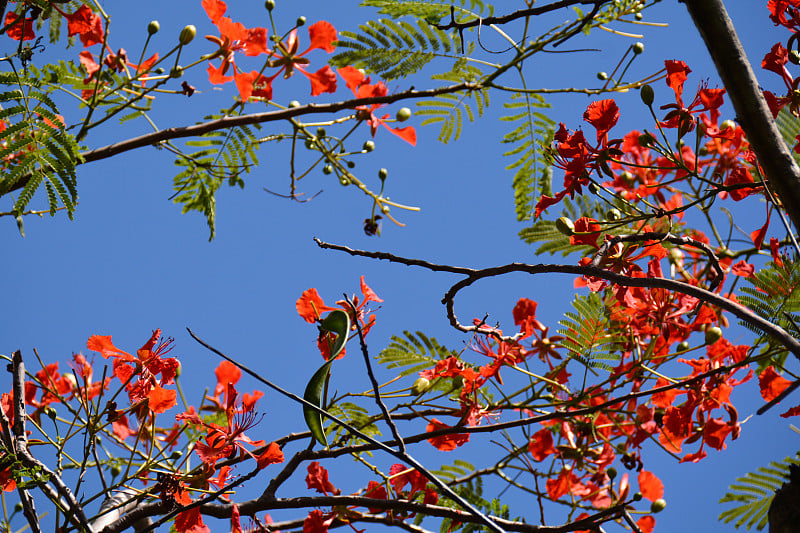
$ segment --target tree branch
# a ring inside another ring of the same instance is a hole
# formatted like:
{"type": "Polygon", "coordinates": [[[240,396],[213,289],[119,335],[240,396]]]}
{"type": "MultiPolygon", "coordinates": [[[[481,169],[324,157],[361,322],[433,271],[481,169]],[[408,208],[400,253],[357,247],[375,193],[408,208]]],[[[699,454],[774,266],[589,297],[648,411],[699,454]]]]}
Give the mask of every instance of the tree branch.
{"type": "Polygon", "coordinates": [[[782,138],[760,89],[756,78],[733,25],[721,0],[683,0],[714,62],[736,112],[738,121],[741,125],[765,173],[770,185],[780,198],[782,207],[786,210],[796,230],[800,230],[800,169],[782,138]]]}

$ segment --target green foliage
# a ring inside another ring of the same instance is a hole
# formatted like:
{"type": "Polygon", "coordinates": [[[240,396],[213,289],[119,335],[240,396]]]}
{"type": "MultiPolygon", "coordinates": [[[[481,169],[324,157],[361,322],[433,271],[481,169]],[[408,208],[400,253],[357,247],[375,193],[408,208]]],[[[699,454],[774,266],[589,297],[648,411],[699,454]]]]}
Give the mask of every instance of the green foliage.
{"type": "Polygon", "coordinates": [[[389,346],[380,352],[376,359],[382,364],[386,365],[387,369],[404,368],[399,372],[400,377],[414,374],[431,367],[440,359],[444,359],[451,355],[450,351],[438,343],[435,338],[428,337],[423,333],[418,331],[414,334],[404,330],[404,337],[392,336],[389,346]]]}
{"type": "MultiPolygon", "coordinates": [[[[197,211],[205,215],[210,232],[209,240],[213,240],[215,233],[215,194],[224,181],[228,181],[229,186],[237,185],[244,189],[244,181],[241,176],[259,164],[255,149],[258,145],[254,130],[261,130],[259,124],[237,126],[229,129],[209,132],[201,136],[199,140],[190,141],[185,144],[200,149],[190,154],[181,152],[174,165],[185,168],[174,177],[175,202],[183,205],[182,212],[197,211]]],[[[205,116],[206,120],[221,118],[221,115],[205,116]]]]}
{"type": "Polygon", "coordinates": [[[612,366],[604,361],[616,361],[620,360],[621,344],[624,340],[617,334],[606,313],[606,307],[598,293],[590,293],[585,296],[576,296],[572,303],[575,312],[571,311],[566,312],[564,318],[558,322],[562,327],[557,333],[565,338],[559,343],[569,351],[570,357],[591,368],[601,368],[608,371],[612,371],[612,366]]]}
{"type": "Polygon", "coordinates": [[[504,135],[502,143],[512,145],[511,149],[502,155],[509,157],[514,157],[514,161],[505,168],[511,170],[516,169],[512,184],[514,191],[516,214],[519,221],[531,219],[535,198],[537,174],[543,180],[548,180],[551,174],[552,156],[547,148],[552,144],[555,131],[555,122],[542,113],[535,110],[550,107],[541,95],[516,93],[512,97],[512,101],[503,105],[511,113],[500,120],[514,123],[516,127],[504,135]]]}
{"type": "Polygon", "coordinates": [[[402,78],[417,72],[436,57],[455,57],[460,51],[460,40],[456,32],[447,33],[437,29],[423,20],[418,20],[413,24],[406,21],[396,21],[387,19],[371,21],[359,26],[359,32],[340,31],[336,50],[343,50],[331,59],[331,64],[338,67],[351,65],[377,75],[387,80],[402,78]]]}
{"type": "Polygon", "coordinates": [[[460,15],[468,15],[472,17],[477,15],[484,16],[492,16],[494,11],[492,6],[480,0],[459,0],[455,2],[451,0],[430,0],[426,1],[420,0],[363,0],[361,5],[381,8],[377,12],[397,18],[410,15],[434,23],[440,21],[445,15],[449,15],[452,5],[456,20],[462,21],[460,15]]]}
{"type": "MultiPolygon", "coordinates": [[[[510,518],[510,513],[509,506],[501,502],[500,498],[495,498],[488,500],[483,497],[483,481],[481,477],[475,477],[453,488],[456,493],[473,505],[486,515],[498,517],[506,520],[523,521],[518,517],[510,518]]],[[[491,531],[488,527],[473,523],[465,523],[459,524],[455,523],[450,519],[444,518],[440,526],[440,533],[447,533],[455,531],[460,531],[463,533],[472,533],[478,531],[491,531]]],[[[448,502],[444,505],[453,506],[447,498],[441,498],[440,505],[442,500],[448,502]]]]}
{"type": "Polygon", "coordinates": [[[470,463],[460,459],[456,459],[452,465],[443,465],[440,469],[433,472],[438,478],[446,482],[449,482],[472,473],[475,469],[474,465],[470,464],[470,463]]]}
{"type": "Polygon", "coordinates": [[[723,512],[719,515],[719,520],[725,523],[736,521],[734,525],[737,529],[744,525],[748,530],[754,527],[760,532],[767,524],[768,518],[767,514],[775,492],[788,477],[790,464],[800,465],[800,459],[796,457],[786,457],[782,462],[771,461],[767,467],[759,467],[756,472],[749,473],[739,478],[733,483],[719,503],[732,503],[736,506],[723,512]]]}
{"type": "Polygon", "coordinates": [[[43,83],[37,79],[12,70],[0,74],[0,85],[9,88],[0,93],[0,101],[3,105],[0,115],[4,129],[0,133],[0,158],[4,167],[3,176],[0,182],[0,195],[21,186],[12,211],[19,215],[24,212],[39,187],[44,184],[47,194],[50,212],[53,216],[61,203],[66,209],[71,219],[77,197],[77,188],[75,168],[80,157],[78,145],[63,125],[56,106],[43,83]]]}
{"type": "MultiPolygon", "coordinates": [[[[328,406],[327,411],[331,414],[359,429],[362,433],[375,438],[381,434],[380,430],[374,423],[367,410],[361,406],[350,402],[341,402],[328,406]]],[[[325,433],[332,436],[329,440],[343,446],[356,443],[358,439],[336,423],[328,420],[325,433]]]]}
{"type": "MultiPolygon", "coordinates": [[[[563,257],[575,252],[585,255],[595,250],[587,245],[570,245],[570,238],[557,230],[555,221],[545,220],[540,218],[533,223],[531,227],[524,228],[519,232],[519,236],[525,243],[532,244],[539,242],[543,243],[536,251],[536,255],[547,253],[553,255],[560,252],[563,257]]],[[[562,201],[563,207],[561,215],[569,218],[573,221],[585,216],[597,219],[602,219],[604,214],[603,206],[595,197],[587,196],[578,196],[573,200],[566,196],[562,201]]],[[[549,175],[543,174],[540,180],[540,190],[545,191],[549,186],[549,175]]]]}
{"type": "MultiPolygon", "coordinates": [[[[432,99],[417,102],[417,115],[429,117],[420,122],[423,126],[428,124],[441,123],[441,128],[438,140],[444,143],[460,138],[464,114],[472,123],[475,119],[475,113],[481,117],[489,104],[489,91],[485,88],[471,90],[439,95],[432,99]]],[[[432,76],[433,79],[446,80],[455,83],[465,82],[477,84],[482,72],[477,68],[468,64],[465,59],[459,59],[449,72],[432,76]]]]}
{"type": "MultiPolygon", "coordinates": [[[[792,322],[787,316],[788,313],[796,323],[800,323],[800,273],[800,268],[796,260],[784,258],[782,267],[772,263],[758,270],[745,280],[749,285],[742,286],[739,298],[740,303],[749,308],[762,317],[780,326],[796,335],[800,335],[792,322]]],[[[742,325],[761,336],[751,345],[761,347],[760,353],[773,352],[773,356],[759,360],[758,372],[771,364],[782,367],[789,352],[782,344],[744,321],[739,321],[742,325]]]]}
{"type": "MultiPolygon", "coordinates": [[[[780,133],[784,141],[789,148],[793,147],[797,143],[796,138],[799,133],[800,135],[800,120],[789,111],[787,107],[783,107],[776,118],[776,123],[780,133]]],[[[796,161],[800,162],[800,155],[792,150],[791,152],[796,161]]]]}

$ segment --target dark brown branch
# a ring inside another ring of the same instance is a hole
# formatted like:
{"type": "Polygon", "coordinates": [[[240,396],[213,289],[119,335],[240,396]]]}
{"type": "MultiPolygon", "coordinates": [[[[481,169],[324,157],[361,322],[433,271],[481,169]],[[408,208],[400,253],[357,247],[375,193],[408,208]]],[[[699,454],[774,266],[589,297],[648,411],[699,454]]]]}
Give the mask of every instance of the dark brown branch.
{"type": "MultiPolygon", "coordinates": [[[[343,251],[351,255],[380,259],[411,266],[419,266],[436,271],[443,271],[461,274],[467,277],[452,286],[446,293],[443,299],[451,325],[462,332],[485,332],[485,330],[479,331],[480,326],[465,326],[459,323],[454,311],[454,297],[462,289],[484,278],[497,276],[515,272],[522,272],[530,274],[553,273],[561,273],[600,278],[623,286],[643,288],[660,288],[675,291],[695,297],[707,303],[720,307],[771,336],[780,342],[800,360],[800,342],[779,326],[759,316],[743,306],[712,292],[690,284],[670,279],[650,277],[644,278],[635,278],[597,267],[589,266],[554,264],[535,264],[513,263],[501,266],[482,269],[475,269],[435,264],[415,259],[410,259],[383,252],[370,252],[315,240],[321,248],[343,251]]],[[[503,337],[498,334],[494,334],[499,340],[514,342],[514,337],[503,337]]]]}
{"type": "MultiPolygon", "coordinates": [[[[454,85],[418,91],[413,88],[393,94],[379,97],[359,98],[326,104],[311,104],[282,110],[227,117],[189,126],[168,128],[84,152],[80,154],[83,163],[106,159],[131,150],[154,145],[173,139],[193,137],[214,131],[247,125],[279,121],[305,115],[333,113],[345,110],[352,110],[359,106],[366,106],[376,104],[387,104],[404,100],[422,98],[462,91],[470,91],[478,89],[478,85],[470,83],[462,83],[454,85]]],[[[0,188],[0,195],[23,188],[28,182],[29,177],[22,177],[7,190],[0,188]]]]}
{"type": "Polygon", "coordinates": [[[561,0],[550,4],[533,8],[519,10],[502,16],[479,17],[467,22],[456,22],[452,17],[449,23],[445,25],[436,24],[436,28],[440,30],[456,29],[460,31],[469,28],[481,25],[504,24],[523,18],[541,15],[545,13],[576,5],[601,4],[606,3],[610,0],[604,0],[599,2],[595,0],[561,0]]]}
{"type": "Polygon", "coordinates": [[[759,87],[755,75],[743,49],[733,25],[721,0],[684,0],[688,11],[704,40],[737,114],[737,121],[741,124],[773,191],[778,194],[782,206],[787,212],[796,230],[800,229],[800,170],[784,142],[759,87]]]}
{"type": "Polygon", "coordinates": [[[23,465],[28,468],[39,469],[47,477],[47,481],[55,486],[55,491],[45,482],[39,483],[39,488],[52,500],[58,504],[59,498],[65,503],[70,519],[82,530],[91,531],[88,520],[84,513],[83,509],[77,501],[71,491],[59,476],[31,454],[28,448],[27,434],[25,424],[27,417],[24,404],[24,379],[25,371],[21,353],[18,351],[13,354],[12,361],[12,377],[15,400],[14,405],[14,419],[12,430],[14,445],[14,452],[23,465]]]}

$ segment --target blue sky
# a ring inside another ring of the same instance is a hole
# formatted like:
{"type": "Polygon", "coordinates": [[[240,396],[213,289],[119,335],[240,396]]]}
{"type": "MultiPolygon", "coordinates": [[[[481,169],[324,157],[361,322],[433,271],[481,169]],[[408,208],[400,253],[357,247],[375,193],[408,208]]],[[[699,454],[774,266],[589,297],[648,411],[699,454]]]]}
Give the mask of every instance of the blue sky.
{"type": "MultiPolygon", "coordinates": [[[[170,200],[174,170],[171,156],[148,147],[79,168],[80,204],[72,223],[62,216],[25,220],[26,238],[19,238],[13,219],[0,219],[0,237],[4,250],[6,312],[0,326],[3,354],[19,348],[32,366],[35,347],[45,360],[65,363],[73,352],[84,351],[89,335],[112,335],[116,345],[130,351],[142,345],[155,327],[176,338],[175,354],[184,363],[183,389],[198,400],[203,387],[214,387],[213,370],[219,361],[187,337],[187,325],[207,341],[293,391],[300,391],[320,360],[315,347],[316,329],[296,316],[295,302],[304,289],[315,286],[327,303],[357,291],[361,274],[384,301],[368,343],[373,355],[388,344],[391,334],[420,330],[457,350],[469,339],[450,329],[439,300],[456,277],[319,250],[311,238],[457,265],[481,267],[514,262],[551,262],[551,258],[538,258],[516,235],[524,225],[515,221],[511,180],[500,142],[505,126],[496,119],[502,108],[498,98],[480,123],[465,126],[462,140],[444,146],[436,141],[436,128],[420,128],[416,116],[409,123],[417,126],[418,144],[414,148],[382,130],[375,136],[377,150],[358,159],[356,171],[374,182],[379,167],[390,169],[387,184],[393,200],[421,207],[420,213],[392,212],[407,224],[402,229],[385,220],[381,238],[364,236],[360,224],[370,211],[365,197],[316,171],[300,185],[308,194],[324,191],[311,202],[298,204],[269,195],[261,189],[287,191],[288,151],[285,145],[267,145],[258,152],[262,165],[248,176],[245,190],[221,188],[217,200],[217,238],[209,244],[204,220],[196,214],[183,215],[170,200]]],[[[715,520],[724,508],[716,503],[736,476],[797,451],[797,436],[776,410],[746,422],[741,438],[722,453],[711,452],[700,464],[679,464],[652,449],[647,467],[664,479],[669,510],[658,516],[658,531],[733,531],[715,520]]],[[[517,275],[488,281],[465,292],[456,304],[462,318],[487,314],[512,330],[511,309],[520,296],[538,300],[540,318],[554,330],[573,293],[571,277],[531,278],[517,275]]],[[[658,70],[665,59],[684,59],[694,71],[686,87],[717,77],[694,27],[680,4],[666,1],[646,14],[645,20],[670,23],[669,28],[646,28],[645,53],[631,68],[631,78],[658,70]]],[[[108,4],[112,20],[112,46],[138,52],[149,19],[159,18],[162,29],[153,43],[166,48],[185,24],[196,24],[199,36],[215,32],[197,1],[108,4]]],[[[531,65],[535,86],[597,86],[596,71],[611,69],[633,39],[601,33],[569,43],[575,47],[602,47],[604,51],[560,55],[531,65]]],[[[232,85],[220,90],[211,87],[202,68],[185,77],[201,91],[191,98],[165,97],[156,102],[154,116],[160,128],[192,123],[232,101],[232,85]]],[[[751,60],[757,64],[772,44],[786,37],[768,21],[765,2],[736,2],[728,6],[751,60]]],[[[276,12],[281,28],[305,14],[309,21],[328,20],[339,29],[353,28],[373,14],[351,2],[281,2],[276,12]]],[[[299,408],[269,394],[261,403],[266,413],[263,438],[268,440],[303,427],[299,408]]],[[[577,95],[552,97],[550,117],[577,129],[589,98],[577,95]]],[[[623,116],[615,132],[651,126],[636,94],[618,97],[623,116]]],[[[346,358],[336,370],[338,390],[368,388],[358,359],[346,358]]],[[[143,125],[109,126],[86,140],[91,148],[146,131],[143,125]]],[[[229,15],[251,26],[264,25],[261,3],[229,2],[229,15]]],[[[275,84],[275,101],[309,100],[306,80],[275,84]]],[[[743,386],[736,403],[745,417],[761,403],[756,387],[743,386]]],[[[430,86],[430,81],[423,77],[389,82],[390,90],[430,86]]],[[[531,502],[507,492],[508,503],[523,513],[531,502]]],[[[758,73],[766,88],[780,89],[778,76],[758,73]]],[[[189,50],[200,54],[211,48],[200,36],[189,50]]],[[[666,85],[656,83],[656,101],[669,101],[666,85]]],[[[308,57],[319,67],[326,55],[318,50],[308,57]]],[[[761,224],[744,218],[739,223],[749,231],[761,224]]],[[[46,54],[64,54],[59,45],[50,45],[46,54]]],[[[370,137],[365,127],[355,147],[370,137]]],[[[335,100],[349,94],[343,84],[335,100]]],[[[79,50],[72,48],[65,55],[75,59],[79,50]]],[[[358,489],[342,481],[344,491],[358,489]]],[[[436,454],[431,460],[453,460],[436,454]]],[[[249,382],[241,390],[258,388],[249,382]]]]}

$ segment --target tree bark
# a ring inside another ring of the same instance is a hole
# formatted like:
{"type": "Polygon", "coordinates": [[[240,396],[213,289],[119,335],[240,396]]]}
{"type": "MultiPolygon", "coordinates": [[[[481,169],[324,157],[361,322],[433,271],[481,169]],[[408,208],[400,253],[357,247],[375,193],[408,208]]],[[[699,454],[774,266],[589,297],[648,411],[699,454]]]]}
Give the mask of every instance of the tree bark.
{"type": "Polygon", "coordinates": [[[760,89],[757,80],[722,1],[718,0],[683,0],[691,17],[704,40],[737,114],[737,120],[745,132],[748,140],[765,174],[769,188],[779,196],[782,206],[792,221],[796,230],[800,228],[800,169],[782,138],[760,89]]]}

